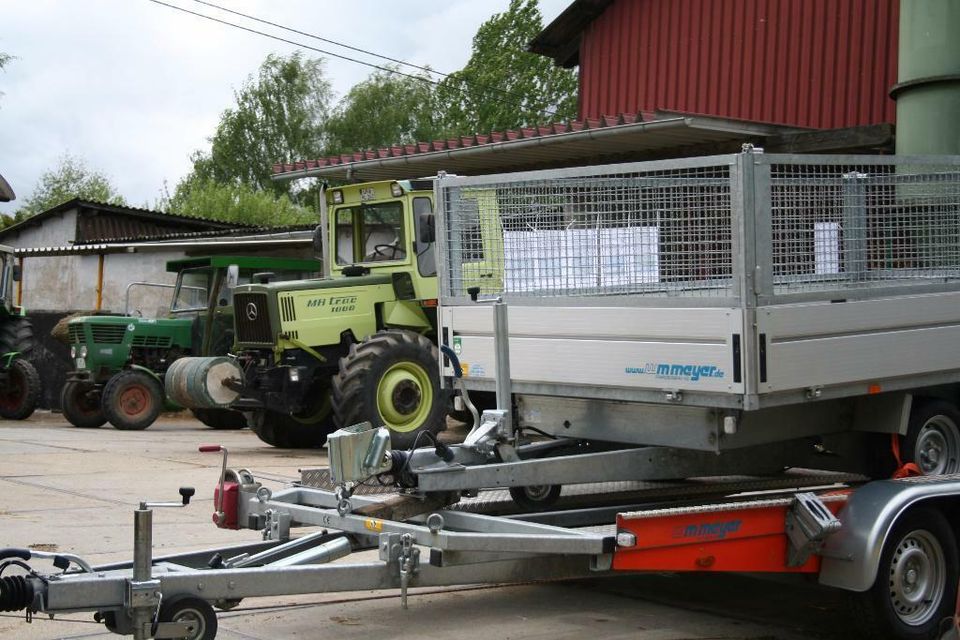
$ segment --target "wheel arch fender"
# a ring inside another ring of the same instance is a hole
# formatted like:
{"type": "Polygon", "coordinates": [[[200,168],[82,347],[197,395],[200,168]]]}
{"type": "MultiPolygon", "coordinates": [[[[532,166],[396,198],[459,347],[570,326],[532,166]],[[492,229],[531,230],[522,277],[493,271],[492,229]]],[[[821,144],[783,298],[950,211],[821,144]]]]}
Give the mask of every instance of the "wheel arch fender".
{"type": "Polygon", "coordinates": [[[158,382],[163,390],[164,387],[164,382],[163,378],[159,376],[156,372],[148,368],[141,365],[135,364],[128,364],[125,368],[125,370],[135,370],[140,371],[148,375],[158,382]]]}
{"type": "MultiPolygon", "coordinates": [[[[842,525],[839,531],[827,538],[820,552],[822,560],[818,580],[820,584],[850,591],[863,592],[871,588],[876,577],[882,552],[892,529],[909,511],[918,507],[932,507],[946,514],[960,510],[960,475],[946,476],[922,476],[897,480],[874,481],[856,490],[838,515],[842,525]]],[[[957,527],[948,516],[956,539],[957,527]]]]}

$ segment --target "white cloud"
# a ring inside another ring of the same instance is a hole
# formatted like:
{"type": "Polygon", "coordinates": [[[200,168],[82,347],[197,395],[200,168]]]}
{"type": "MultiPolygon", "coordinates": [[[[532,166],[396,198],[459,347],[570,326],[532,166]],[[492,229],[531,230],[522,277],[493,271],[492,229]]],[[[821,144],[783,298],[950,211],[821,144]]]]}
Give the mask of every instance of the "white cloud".
{"type": "MultiPolygon", "coordinates": [[[[0,170],[21,198],[28,196],[43,171],[51,169],[65,152],[84,158],[90,166],[108,174],[121,193],[134,205],[153,204],[165,179],[173,185],[189,170],[189,153],[206,145],[223,110],[232,104],[233,92],[271,51],[287,55],[297,47],[214,23],[143,0],[87,0],[83,3],[52,0],[0,0],[0,15],[5,16],[0,51],[17,56],[0,76],[0,170]]],[[[361,0],[341,2],[237,0],[229,2],[229,8],[334,40],[446,72],[460,68],[469,58],[471,39],[481,22],[508,6],[508,0],[485,1],[453,0],[448,2],[361,0]]],[[[339,96],[370,73],[371,68],[328,57],[326,70],[339,96]]],[[[184,0],[168,0],[172,4],[265,31],[278,31],[184,0]]],[[[283,32],[288,39],[355,57],[361,55],[301,36],[283,32]]],[[[569,0],[540,0],[547,23],[569,4],[569,0]]],[[[0,212],[13,212],[19,203],[0,204],[0,212]]]]}

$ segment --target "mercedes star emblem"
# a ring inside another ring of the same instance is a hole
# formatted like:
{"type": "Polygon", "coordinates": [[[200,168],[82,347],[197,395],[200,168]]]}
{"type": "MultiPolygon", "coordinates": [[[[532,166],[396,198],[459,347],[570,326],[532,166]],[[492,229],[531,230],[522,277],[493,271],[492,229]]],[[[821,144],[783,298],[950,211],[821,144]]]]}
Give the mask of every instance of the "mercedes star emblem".
{"type": "Polygon", "coordinates": [[[251,321],[256,321],[258,317],[258,309],[255,303],[249,302],[246,306],[246,314],[247,318],[251,321]]]}

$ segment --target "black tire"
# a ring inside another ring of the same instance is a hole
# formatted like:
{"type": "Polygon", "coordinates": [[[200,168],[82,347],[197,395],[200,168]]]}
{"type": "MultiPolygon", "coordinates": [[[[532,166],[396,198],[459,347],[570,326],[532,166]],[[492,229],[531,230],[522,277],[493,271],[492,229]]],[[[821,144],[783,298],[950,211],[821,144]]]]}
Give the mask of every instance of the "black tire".
{"type": "Polygon", "coordinates": [[[220,430],[237,430],[247,427],[245,416],[240,412],[227,409],[191,409],[191,411],[196,418],[209,428],[220,430]]]}
{"type": "Polygon", "coordinates": [[[212,606],[206,601],[190,596],[176,596],[163,601],[157,618],[158,622],[181,622],[193,625],[192,632],[183,639],[185,640],[215,640],[218,628],[218,623],[216,614],[212,606]]]}
{"type": "Polygon", "coordinates": [[[19,353],[22,358],[30,360],[33,354],[35,343],[33,330],[31,322],[27,318],[17,317],[9,318],[0,325],[0,355],[12,352],[19,353]]]}
{"type": "MultiPolygon", "coordinates": [[[[438,349],[434,343],[420,334],[403,330],[386,330],[369,337],[361,343],[351,345],[348,355],[340,359],[338,372],[332,380],[333,411],[337,426],[341,428],[366,421],[389,428],[393,447],[397,449],[411,448],[417,441],[418,435],[423,432],[438,433],[445,428],[447,401],[440,390],[438,349]],[[385,394],[382,404],[378,399],[378,391],[383,381],[392,386],[392,393],[385,394]],[[425,405],[424,394],[429,398],[429,405],[425,405]]],[[[418,444],[425,445],[429,442],[422,438],[418,444]]]]}
{"type": "Polygon", "coordinates": [[[107,422],[101,407],[100,394],[96,392],[94,385],[84,382],[68,381],[61,390],[60,402],[62,414],[73,426],[81,428],[98,428],[107,422]]]}
{"type": "Polygon", "coordinates": [[[336,429],[330,397],[329,378],[314,379],[313,391],[309,396],[314,399],[314,403],[297,414],[289,415],[268,411],[254,417],[251,423],[251,428],[262,441],[274,447],[298,449],[318,448],[324,445],[329,434],[336,429]]]}
{"type": "Polygon", "coordinates": [[[528,511],[540,511],[545,510],[554,505],[559,497],[561,492],[561,485],[537,485],[539,486],[511,487],[509,490],[510,495],[516,505],[521,508],[528,511]]]}
{"type": "Polygon", "coordinates": [[[25,420],[35,411],[40,396],[41,384],[39,376],[36,370],[30,362],[20,357],[15,357],[6,369],[7,381],[0,390],[0,417],[10,420],[25,420]]]}
{"type": "Polygon", "coordinates": [[[106,384],[103,391],[101,404],[105,417],[117,430],[142,430],[148,428],[157,418],[164,405],[164,397],[161,385],[151,374],[135,369],[127,369],[116,374],[106,384]]]}
{"type": "Polygon", "coordinates": [[[916,399],[912,409],[907,431],[901,448],[902,462],[914,462],[925,475],[936,475],[960,473],[960,413],[954,404],[943,400],[930,400],[916,399]]]}
{"type": "Polygon", "coordinates": [[[856,622],[864,637],[875,638],[895,638],[901,640],[932,640],[939,638],[942,620],[953,615],[960,567],[955,536],[948,522],[940,512],[933,509],[919,507],[904,513],[890,531],[882,551],[875,582],[867,592],[852,594],[852,606],[856,622]]]}

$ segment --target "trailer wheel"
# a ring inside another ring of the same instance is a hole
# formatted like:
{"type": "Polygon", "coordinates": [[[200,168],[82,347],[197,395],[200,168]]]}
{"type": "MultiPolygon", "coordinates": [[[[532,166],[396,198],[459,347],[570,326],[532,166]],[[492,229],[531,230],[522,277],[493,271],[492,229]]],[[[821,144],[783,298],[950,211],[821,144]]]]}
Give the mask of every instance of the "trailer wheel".
{"type": "Polygon", "coordinates": [[[206,426],[218,430],[237,430],[247,427],[246,419],[241,412],[225,409],[191,409],[191,411],[196,418],[206,426]]]}
{"type": "Polygon", "coordinates": [[[918,508],[905,513],[891,530],[883,547],[875,581],[870,591],[854,594],[854,612],[866,637],[893,637],[905,640],[931,640],[938,637],[942,620],[953,615],[959,571],[955,536],[942,513],[932,509],[918,508]]]}
{"type": "Polygon", "coordinates": [[[103,413],[100,401],[100,394],[95,392],[95,386],[87,382],[68,381],[61,390],[60,403],[63,415],[73,426],[81,428],[98,428],[106,422],[106,418],[103,413]]]}
{"type": "Polygon", "coordinates": [[[218,628],[218,623],[215,611],[211,605],[205,601],[191,596],[180,596],[164,601],[158,615],[158,622],[177,622],[184,623],[190,626],[190,632],[188,636],[183,636],[183,640],[215,640],[218,628]]]}
{"type": "Polygon", "coordinates": [[[154,377],[138,369],[128,369],[118,373],[106,383],[102,396],[102,408],[107,419],[117,430],[143,430],[150,426],[157,418],[164,404],[164,397],[162,387],[154,377]]]}
{"type": "Polygon", "coordinates": [[[439,355],[436,345],[426,337],[411,331],[399,330],[386,330],[369,337],[361,343],[351,345],[348,355],[340,359],[338,372],[332,380],[333,408],[337,426],[341,428],[365,421],[389,428],[393,448],[404,449],[412,447],[420,433],[426,431],[435,434],[445,428],[446,399],[441,393],[439,379],[439,355]]]}
{"type": "Polygon", "coordinates": [[[14,358],[7,368],[7,382],[0,391],[0,417],[11,420],[23,420],[29,417],[34,411],[39,400],[41,385],[39,375],[31,363],[21,358],[14,358]]]}
{"type": "Polygon", "coordinates": [[[920,403],[912,412],[903,446],[904,459],[917,465],[924,475],[940,475],[960,472],[960,413],[952,403],[940,399],[920,403]]]}
{"type": "Polygon", "coordinates": [[[541,511],[553,506],[561,494],[561,485],[537,485],[535,486],[511,487],[509,490],[510,495],[516,505],[524,510],[535,511],[541,511]]]}

